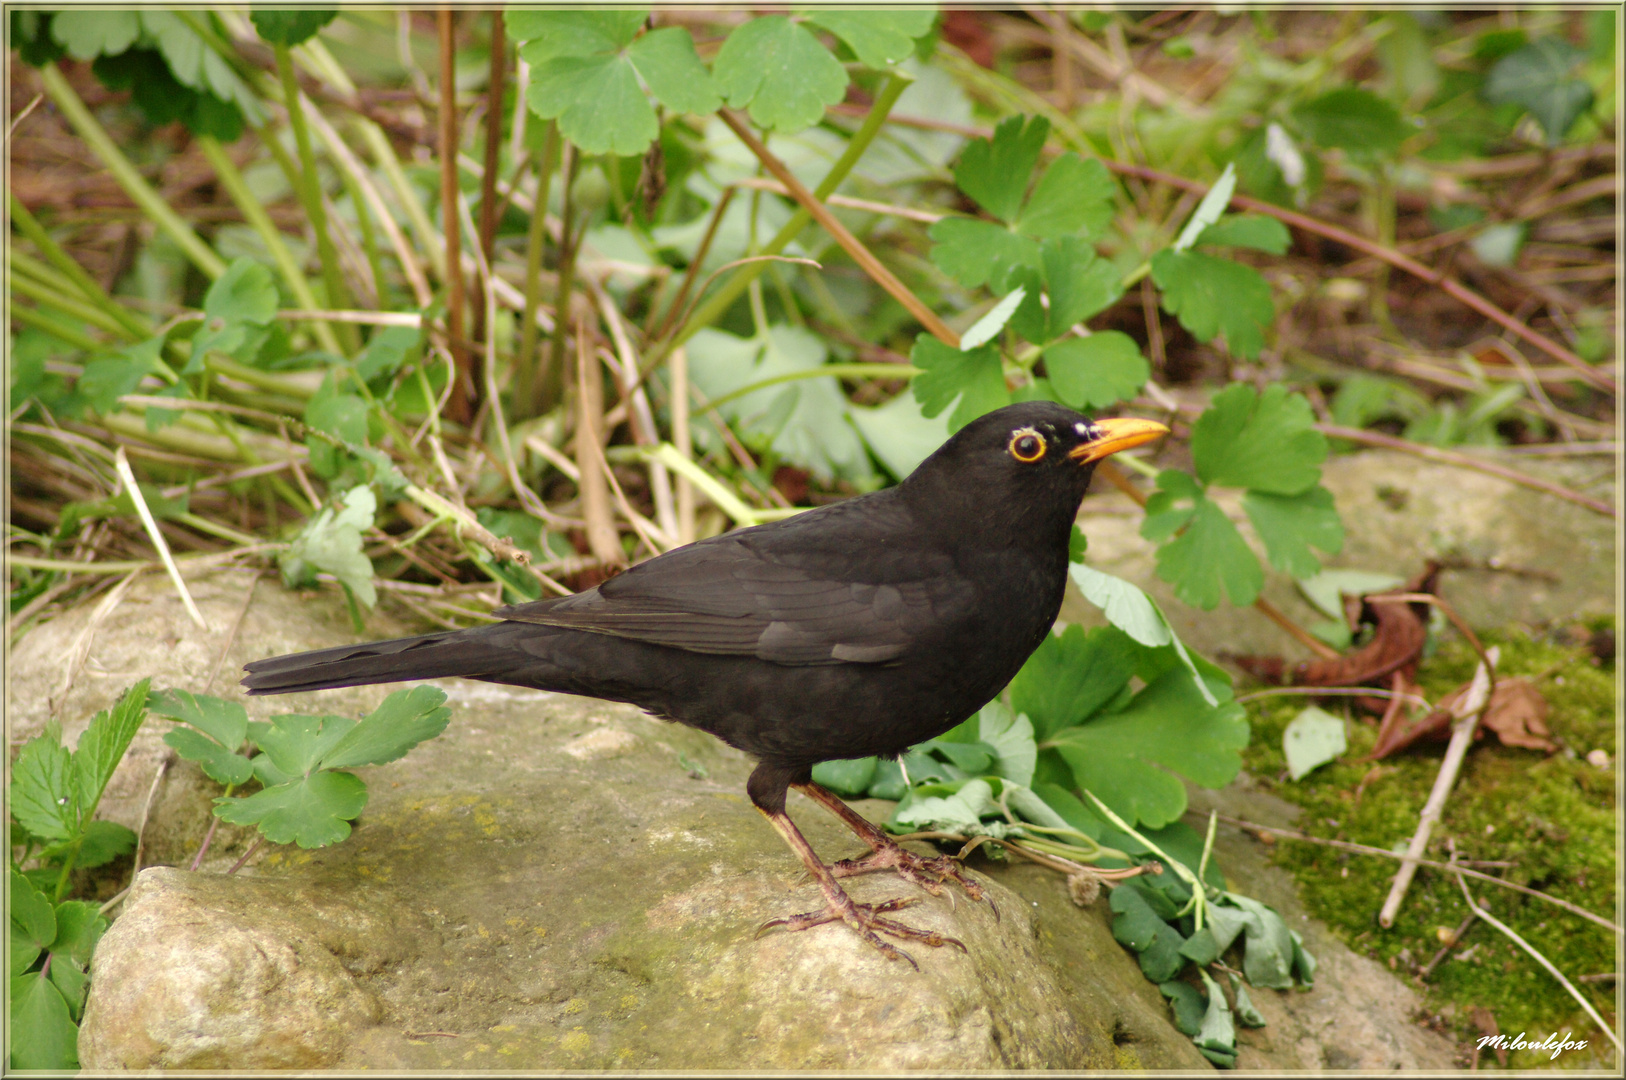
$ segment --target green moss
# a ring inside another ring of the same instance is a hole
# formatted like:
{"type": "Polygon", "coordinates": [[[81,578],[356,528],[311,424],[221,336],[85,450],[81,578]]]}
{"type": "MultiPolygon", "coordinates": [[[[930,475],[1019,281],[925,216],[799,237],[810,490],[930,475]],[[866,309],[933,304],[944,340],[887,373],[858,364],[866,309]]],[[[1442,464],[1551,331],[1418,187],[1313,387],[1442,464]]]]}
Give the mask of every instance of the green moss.
{"type": "MultiPolygon", "coordinates": [[[[1461,859],[1513,863],[1486,870],[1612,919],[1616,909],[1616,842],[1617,699],[1613,666],[1595,664],[1588,650],[1513,629],[1484,635],[1485,644],[1501,646],[1500,675],[1534,677],[1550,705],[1548,724],[1560,749],[1554,755],[1504,746],[1489,734],[1472,748],[1431,839],[1426,857],[1445,861],[1453,844],[1461,859]],[[1611,765],[1601,769],[1585,759],[1595,749],[1608,753],[1611,765]]],[[[1309,834],[1390,849],[1409,841],[1441,764],[1443,742],[1422,743],[1378,763],[1361,760],[1375,744],[1376,725],[1351,720],[1347,755],[1293,783],[1287,777],[1280,737],[1305,702],[1294,699],[1262,699],[1245,765],[1265,786],[1304,809],[1299,826],[1309,834]]],[[[1438,871],[1420,868],[1394,926],[1386,931],[1376,923],[1397,863],[1306,843],[1285,842],[1277,846],[1276,861],[1296,874],[1307,910],[1333,927],[1353,948],[1414,980],[1441,947],[1441,937],[1461,924],[1468,911],[1456,880],[1438,871]]],[[[1475,1006],[1490,1009],[1504,1033],[1544,1037],[1552,1031],[1603,1041],[1588,1017],[1544,969],[1494,928],[1478,920],[1422,987],[1430,1010],[1453,1018],[1459,1038],[1470,1042],[1480,1035],[1469,1017],[1475,1006]]],[[[1570,978],[1616,970],[1616,946],[1610,931],[1550,904],[1483,882],[1470,883],[1477,901],[1520,934],[1570,978]]],[[[1428,698],[1435,700],[1470,679],[1477,659],[1463,641],[1443,645],[1418,674],[1428,698]]],[[[1613,1023],[1613,985],[1578,983],[1605,1020],[1613,1023]]],[[[1511,1067],[1552,1067],[1547,1054],[1513,1052],[1511,1067]]]]}

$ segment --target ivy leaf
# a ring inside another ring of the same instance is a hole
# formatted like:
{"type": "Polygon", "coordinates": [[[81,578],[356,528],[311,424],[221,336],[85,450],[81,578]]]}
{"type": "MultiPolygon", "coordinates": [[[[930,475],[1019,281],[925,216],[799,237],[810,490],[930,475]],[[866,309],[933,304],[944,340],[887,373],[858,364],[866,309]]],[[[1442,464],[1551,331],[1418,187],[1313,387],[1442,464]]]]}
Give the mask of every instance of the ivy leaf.
{"type": "Polygon", "coordinates": [[[1293,117],[1312,141],[1325,148],[1338,148],[1363,156],[1393,156],[1414,129],[1405,123],[1394,105],[1369,91],[1354,87],[1342,87],[1301,104],[1293,110],[1293,117]]]}
{"type": "Polygon", "coordinates": [[[955,349],[922,332],[917,338],[911,353],[911,362],[922,371],[913,380],[913,392],[925,417],[936,417],[958,399],[949,419],[950,432],[956,431],[978,417],[1010,403],[1010,396],[1005,384],[998,350],[989,344],[967,352],[955,349]]]}
{"type": "Polygon", "coordinates": [[[98,712],[79,739],[73,758],[75,781],[79,790],[79,803],[83,816],[90,817],[99,802],[105,788],[146,716],[150,679],[144,679],[132,686],[111,709],[98,712]]]}
{"type": "Polygon", "coordinates": [[[850,47],[861,63],[873,69],[886,69],[908,58],[914,52],[915,40],[930,32],[936,17],[935,11],[929,7],[915,7],[898,10],[862,10],[814,9],[807,14],[807,21],[832,32],[850,47]]]}
{"type": "Polygon", "coordinates": [[[261,39],[275,45],[295,46],[303,43],[335,19],[338,13],[336,9],[301,8],[295,9],[268,9],[255,4],[251,11],[250,18],[261,39]]]}
{"type": "Polygon", "coordinates": [[[1152,277],[1162,293],[1162,306],[1199,340],[1208,342],[1223,333],[1229,351],[1249,360],[1258,355],[1264,344],[1263,331],[1273,320],[1275,312],[1268,284],[1256,269],[1206,253],[1165,249],[1152,257],[1152,277]]]}
{"type": "Polygon", "coordinates": [[[1242,506],[1264,543],[1272,566],[1297,578],[1311,578],[1321,571],[1320,561],[1310,549],[1312,545],[1330,554],[1336,554],[1343,548],[1344,530],[1331,492],[1318,485],[1296,495],[1278,495],[1249,490],[1243,497],[1242,506]]]}
{"type": "Polygon", "coordinates": [[[1012,225],[1019,233],[1036,238],[1050,238],[1084,231],[1088,236],[1097,237],[1103,234],[1112,217],[1117,188],[1109,172],[1099,160],[1082,158],[1070,152],[1060,156],[1048,167],[1035,186],[1031,196],[1012,225]]]}
{"type": "Polygon", "coordinates": [[[1177,819],[1186,810],[1186,790],[1175,772],[1205,787],[1222,787],[1236,776],[1241,764],[1240,751],[1247,745],[1249,728],[1243,709],[1231,701],[1216,707],[1208,706],[1185,670],[1173,666],[1150,682],[1120,711],[1095,716],[1086,723],[1057,731],[1049,739],[1070,767],[1079,786],[1092,792],[1132,825],[1138,821],[1157,829],[1177,819]]]}
{"type": "MultiPolygon", "coordinates": [[[[1220,602],[1222,590],[1234,606],[1245,606],[1253,603],[1264,584],[1263,571],[1257,558],[1222,509],[1205,495],[1198,495],[1189,521],[1175,538],[1162,545],[1157,551],[1157,575],[1175,587],[1176,596],[1185,603],[1211,611],[1220,602]]],[[[1142,528],[1152,523],[1152,503],[1149,499],[1148,516],[1142,528]]]]}
{"type": "Polygon", "coordinates": [[[11,814],[28,832],[43,839],[64,840],[74,836],[79,828],[80,806],[71,755],[53,729],[24,743],[12,767],[12,779],[9,792],[11,814]]]}
{"type": "Polygon", "coordinates": [[[968,143],[954,172],[957,186],[991,215],[1006,223],[1015,223],[1033,169],[1037,163],[1049,131],[1049,122],[1042,117],[1019,116],[1009,118],[998,125],[992,139],[978,138],[968,143]]]}
{"type": "MultiPolygon", "coordinates": [[[[1041,256],[1039,244],[992,222],[968,218],[946,217],[933,224],[927,233],[935,243],[931,252],[932,263],[963,286],[973,288],[986,284],[996,292],[1007,292],[1015,283],[1015,274],[1022,269],[1039,269],[1041,256]]],[[[1037,290],[1029,290],[1033,301],[1037,303],[1037,290]]]]}
{"type": "Polygon", "coordinates": [[[747,21],[733,30],[717,54],[712,70],[717,86],[733,108],[747,107],[752,120],[761,128],[788,134],[800,131],[822,120],[826,108],[843,100],[848,82],[847,71],[808,29],[785,16],[773,15],[747,21]]]}
{"type": "Polygon", "coordinates": [[[1197,473],[1206,484],[1246,488],[1278,495],[1298,495],[1320,481],[1320,466],[1328,452],[1326,437],[1314,429],[1314,416],[1307,399],[1274,382],[1260,396],[1248,384],[1236,383],[1217,394],[1193,427],[1191,450],[1197,473]]]}
{"type": "Polygon", "coordinates": [[[77,1045],[78,1029],[71,1019],[67,1004],[59,990],[42,971],[11,978],[9,983],[11,1043],[9,1065],[15,1070],[69,1070],[78,1068],[77,1045]]]}
{"type": "Polygon", "coordinates": [[[1150,368],[1133,339],[1118,331],[1102,331],[1085,338],[1067,338],[1047,348],[1044,353],[1046,371],[1051,385],[1063,403],[1078,409],[1099,409],[1133,397],[1150,376],[1150,368]]]}
{"type": "Polygon", "coordinates": [[[1291,236],[1286,226],[1276,218],[1264,216],[1240,215],[1226,215],[1203,230],[1196,240],[1198,246],[1226,246],[1250,248],[1276,255],[1284,254],[1290,246],[1291,236]]]}
{"type": "Polygon", "coordinates": [[[359,485],[346,493],[341,511],[326,507],[310,521],[279,558],[283,579],[290,589],[312,582],[318,570],[332,573],[370,609],[376,602],[372,564],[362,550],[362,532],[373,525],[377,499],[366,485],[359,485]]]}
{"type": "Polygon", "coordinates": [[[1077,625],[1067,627],[1062,633],[1047,635],[1010,684],[1012,706],[1031,720],[1037,740],[1047,740],[1057,731],[1082,723],[1118,696],[1134,675],[1139,652],[1144,648],[1115,626],[1098,627],[1087,632],[1077,625]]]}
{"type": "Polygon", "coordinates": [[[351,773],[319,769],[308,777],[300,777],[269,787],[244,799],[224,797],[215,800],[217,818],[232,824],[255,825],[268,840],[280,844],[293,843],[306,849],[326,846],[344,840],[351,832],[350,822],[364,810],[368,798],[365,783],[351,773]]]}
{"type": "Polygon", "coordinates": [[[179,720],[190,726],[175,728],[165,734],[162,740],[184,759],[194,761],[215,782],[236,786],[246,783],[253,774],[249,759],[237,752],[247,735],[248,725],[247,714],[241,704],[179,690],[166,690],[154,694],[150,706],[151,712],[179,720]]]}
{"type": "Polygon", "coordinates": [[[347,732],[322,756],[321,765],[324,769],[380,765],[399,759],[418,744],[438,736],[444,731],[452,711],[444,706],[445,692],[431,686],[418,686],[390,694],[382,703],[347,732]]]}
{"type": "Polygon", "coordinates": [[[1584,52],[1560,38],[1549,37],[1536,40],[1498,61],[1488,74],[1482,90],[1483,97],[1492,104],[1518,104],[1528,110],[1541,126],[1550,145],[1558,145],[1577,117],[1593,104],[1594,94],[1590,85],[1573,74],[1575,67],[1586,57],[1584,52]]]}

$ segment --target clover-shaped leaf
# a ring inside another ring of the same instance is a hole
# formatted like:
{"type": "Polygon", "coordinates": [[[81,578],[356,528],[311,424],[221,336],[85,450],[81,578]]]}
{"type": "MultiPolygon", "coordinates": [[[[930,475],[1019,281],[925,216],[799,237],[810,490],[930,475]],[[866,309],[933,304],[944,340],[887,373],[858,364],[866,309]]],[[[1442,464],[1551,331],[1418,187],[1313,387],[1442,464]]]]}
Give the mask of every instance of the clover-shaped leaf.
{"type": "Polygon", "coordinates": [[[162,740],[184,759],[194,761],[212,779],[222,784],[241,785],[252,777],[250,760],[236,751],[245,740],[248,730],[247,714],[241,704],[179,690],[164,690],[152,695],[150,709],[154,714],[182,721],[186,726],[178,726],[165,734],[162,740]]]}
{"type": "Polygon", "coordinates": [[[1314,429],[1315,417],[1305,397],[1291,393],[1281,383],[1272,383],[1261,396],[1248,384],[1236,383],[1217,394],[1193,427],[1191,450],[1197,473],[1205,483],[1248,488],[1277,495],[1297,495],[1320,481],[1320,466],[1328,452],[1326,437],[1314,429]]]}
{"type": "Polygon", "coordinates": [[[1315,547],[1334,555],[1342,549],[1344,530],[1330,491],[1318,484],[1296,495],[1281,495],[1249,490],[1244,496],[1242,504],[1265,546],[1272,566],[1297,578],[1311,578],[1321,571],[1320,561],[1309,548],[1315,547]]]}
{"type": "Polygon", "coordinates": [[[1263,332],[1275,316],[1269,285],[1256,269],[1204,252],[1165,249],[1152,256],[1152,278],[1162,293],[1162,306],[1198,339],[1207,343],[1223,333],[1229,351],[1247,359],[1257,356],[1264,344],[1263,332]]]}
{"type": "Polygon", "coordinates": [[[713,69],[717,87],[733,108],[747,108],[751,119],[762,128],[792,134],[820,121],[826,108],[842,101],[849,80],[845,69],[805,26],[783,15],[768,15],[742,24],[733,30],[717,54],[713,69]]]}
{"type": "Polygon", "coordinates": [[[911,362],[923,372],[913,380],[912,389],[925,417],[935,417],[958,400],[950,416],[949,429],[954,432],[979,416],[1010,403],[1010,394],[1005,385],[999,353],[993,345],[984,345],[969,351],[957,350],[926,334],[920,334],[911,353],[911,362]]]}
{"type": "Polygon", "coordinates": [[[861,62],[873,69],[888,68],[908,58],[914,52],[915,40],[930,32],[936,17],[935,11],[928,6],[893,10],[815,9],[807,14],[808,21],[833,33],[849,46],[861,62]]]}
{"type": "Polygon", "coordinates": [[[1074,408],[1085,409],[1103,408],[1134,396],[1150,376],[1150,368],[1133,339],[1118,331],[1103,331],[1084,338],[1067,338],[1049,347],[1044,353],[1046,369],[1051,385],[1062,402],[1074,408]]]}

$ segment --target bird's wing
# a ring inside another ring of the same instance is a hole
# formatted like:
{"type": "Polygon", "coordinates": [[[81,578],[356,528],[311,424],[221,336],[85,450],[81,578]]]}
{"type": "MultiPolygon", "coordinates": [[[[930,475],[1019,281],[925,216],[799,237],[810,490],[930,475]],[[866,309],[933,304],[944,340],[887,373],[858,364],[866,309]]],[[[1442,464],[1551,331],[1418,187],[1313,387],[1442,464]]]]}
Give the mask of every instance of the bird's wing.
{"type": "Polygon", "coordinates": [[[596,587],[569,597],[501,608],[495,613],[505,619],[597,632],[701,653],[741,655],[788,665],[890,662],[971,607],[973,587],[956,574],[948,557],[917,553],[907,568],[889,567],[877,574],[877,560],[861,551],[784,553],[776,559],[773,548],[728,536],[679,549],[640,565],[596,587]]]}

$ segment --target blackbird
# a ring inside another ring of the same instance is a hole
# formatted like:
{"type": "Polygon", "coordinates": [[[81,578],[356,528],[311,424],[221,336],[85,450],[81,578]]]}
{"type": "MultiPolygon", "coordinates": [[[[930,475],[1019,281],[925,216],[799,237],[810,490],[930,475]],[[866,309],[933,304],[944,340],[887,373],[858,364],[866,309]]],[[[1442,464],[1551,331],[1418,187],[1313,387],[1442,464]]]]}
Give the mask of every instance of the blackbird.
{"type": "Polygon", "coordinates": [[[677,548],[578,594],[499,608],[500,622],[474,628],[270,658],[249,663],[243,685],[255,695],[454,676],[625,702],[705,731],[759,759],[746,785],[749,798],[802,860],[824,893],[825,909],[767,923],[798,931],[839,919],[890,959],[911,958],[876,934],[936,946],[960,943],[886,917],[914,900],[857,904],[836,879],[885,868],[934,894],[950,879],[978,900],[983,892],[949,857],[924,858],[906,850],[811,779],[811,766],[828,760],[896,755],[963,722],[1003,689],[1049,632],[1063,602],[1072,525],[1098,460],[1166,433],[1164,425],[1141,419],[1091,420],[1058,404],[1032,401],[999,409],[969,423],[895,487],[677,548]],[[787,790],[793,786],[837,816],[872,850],[866,857],[825,865],[786,813],[787,790]]]}

